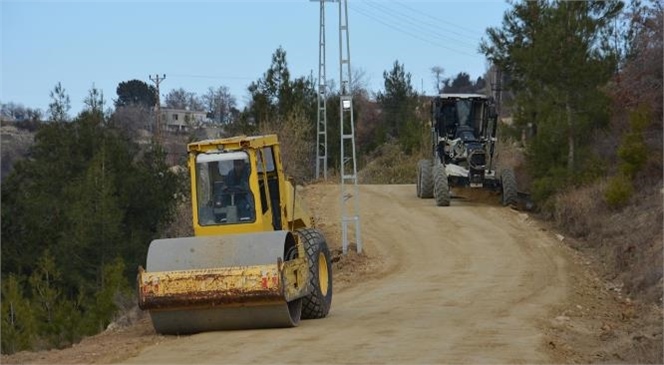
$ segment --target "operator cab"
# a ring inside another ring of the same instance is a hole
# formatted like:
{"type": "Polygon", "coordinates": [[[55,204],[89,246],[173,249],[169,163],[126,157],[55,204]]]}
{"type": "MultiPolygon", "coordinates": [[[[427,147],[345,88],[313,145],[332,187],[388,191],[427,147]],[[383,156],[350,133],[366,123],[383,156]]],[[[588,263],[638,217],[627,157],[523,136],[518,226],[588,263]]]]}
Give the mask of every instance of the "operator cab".
{"type": "Polygon", "coordinates": [[[209,153],[203,153],[196,156],[196,171],[198,212],[199,224],[203,226],[248,223],[256,222],[256,205],[250,188],[249,179],[252,172],[248,153],[241,151],[216,151],[209,153]]]}
{"type": "Polygon", "coordinates": [[[487,104],[487,97],[479,94],[443,94],[434,100],[433,106],[434,126],[439,136],[452,140],[459,139],[464,142],[470,142],[479,140],[485,133],[485,121],[488,115],[487,104]]]}
{"type": "Polygon", "coordinates": [[[496,132],[496,123],[497,117],[492,99],[484,95],[478,94],[441,94],[433,99],[432,106],[433,137],[434,153],[446,167],[446,172],[452,185],[459,186],[481,187],[484,183],[486,173],[493,174],[486,169],[491,163],[496,132]]]}

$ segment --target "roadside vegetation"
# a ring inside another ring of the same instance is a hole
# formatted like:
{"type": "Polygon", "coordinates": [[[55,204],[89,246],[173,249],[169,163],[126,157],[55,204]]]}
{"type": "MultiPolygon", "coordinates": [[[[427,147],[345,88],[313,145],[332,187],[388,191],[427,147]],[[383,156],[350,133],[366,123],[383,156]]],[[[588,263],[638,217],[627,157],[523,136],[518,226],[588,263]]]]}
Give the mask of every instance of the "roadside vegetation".
{"type": "MultiPolygon", "coordinates": [[[[112,107],[93,85],[85,102],[87,108],[71,119],[68,94],[59,82],[50,93],[52,102],[45,113],[10,102],[2,104],[2,353],[67,346],[101,330],[134,304],[133,290],[137,267],[145,262],[147,247],[153,238],[192,235],[185,157],[187,141],[205,138],[272,133],[279,134],[286,172],[300,184],[312,183],[316,152],[317,82],[310,77],[292,77],[288,68],[286,51],[278,46],[265,73],[248,86],[249,103],[241,110],[226,86],[210,87],[202,96],[176,87],[162,101],[164,108],[204,110],[211,124],[187,120],[186,131],[163,131],[159,139],[154,134],[156,90],[140,79],[120,82],[112,107]]],[[[446,79],[442,66],[431,67],[435,93],[471,92],[492,95],[496,88],[495,71],[502,73],[501,117],[511,122],[500,125],[499,162],[517,171],[519,190],[530,193],[540,216],[574,239],[571,244],[598,259],[607,279],[622,283],[626,294],[647,304],[662,306],[662,178],[664,161],[662,155],[662,2],[571,2],[539,0],[513,3],[500,27],[489,28],[480,48],[494,66],[475,80],[463,72],[446,79]]],[[[354,70],[351,82],[360,184],[414,184],[417,160],[430,156],[430,97],[417,93],[405,65],[397,60],[384,71],[382,90],[369,91],[363,70],[354,70]]],[[[338,181],[340,161],[339,117],[340,92],[331,79],[326,90],[329,181],[338,181]]],[[[662,347],[647,349],[655,360],[662,347]]]]}
{"type": "Polygon", "coordinates": [[[543,216],[554,221],[561,230],[581,240],[581,247],[599,255],[610,277],[624,282],[628,295],[662,305],[662,103],[662,4],[658,1],[647,3],[633,2],[628,5],[621,2],[561,2],[533,1],[515,4],[513,10],[505,14],[502,28],[489,28],[481,49],[491,61],[511,76],[508,85],[513,124],[503,129],[524,151],[526,172],[532,184],[521,187],[530,191],[543,216]]]}
{"type": "Polygon", "coordinates": [[[645,341],[613,339],[610,345],[627,362],[659,363],[664,362],[662,345],[663,245],[663,138],[662,109],[663,9],[661,1],[639,2],[570,2],[530,1],[515,3],[512,10],[505,14],[502,26],[489,29],[481,48],[488,58],[508,75],[506,96],[512,119],[511,125],[503,127],[503,135],[509,142],[511,157],[522,153],[520,188],[531,193],[541,218],[553,223],[560,232],[573,239],[565,241],[594,259],[604,277],[624,299],[627,305],[643,309],[641,316],[628,316],[629,320],[641,321],[641,328],[655,328],[652,339],[645,341]],[[658,308],[658,315],[647,315],[652,305],[658,308]]]}
{"type": "Polygon", "coordinates": [[[6,353],[35,348],[40,349],[70,345],[83,337],[101,331],[113,320],[118,308],[132,305],[133,283],[138,265],[143,264],[149,242],[170,222],[175,206],[183,191],[182,178],[169,170],[163,149],[157,143],[140,147],[108,117],[101,112],[101,101],[98,107],[92,106],[70,121],[62,120],[43,124],[38,130],[26,158],[17,161],[2,184],[2,352],[6,353]]]}

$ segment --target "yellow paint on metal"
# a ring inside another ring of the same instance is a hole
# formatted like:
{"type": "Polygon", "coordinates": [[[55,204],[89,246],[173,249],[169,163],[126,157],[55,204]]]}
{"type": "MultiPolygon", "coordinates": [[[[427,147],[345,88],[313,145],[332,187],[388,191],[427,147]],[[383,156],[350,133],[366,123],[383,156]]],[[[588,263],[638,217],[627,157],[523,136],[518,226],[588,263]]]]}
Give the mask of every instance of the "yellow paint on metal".
{"type": "Polygon", "coordinates": [[[140,309],[160,309],[184,307],[202,307],[226,305],[259,305],[284,300],[281,271],[280,263],[273,265],[266,265],[231,267],[210,269],[187,270],[160,272],[146,272],[140,269],[138,274],[139,304],[140,309]]]}
{"type": "Polygon", "coordinates": [[[222,148],[226,150],[260,149],[266,146],[279,145],[277,135],[271,134],[272,135],[254,136],[245,136],[245,135],[226,138],[205,140],[191,143],[187,146],[189,152],[205,152],[213,150],[218,150],[222,148]]]}
{"type": "MultiPolygon", "coordinates": [[[[279,142],[276,135],[250,137],[244,136],[195,142],[187,145],[191,185],[191,197],[197,197],[196,156],[201,153],[214,153],[218,151],[246,151],[252,168],[249,179],[250,190],[254,196],[257,213],[254,223],[201,226],[198,219],[198,199],[192,199],[193,223],[195,236],[221,236],[233,234],[246,234],[279,230],[291,231],[296,241],[297,258],[266,265],[225,267],[206,269],[147,272],[139,267],[138,284],[139,308],[161,312],[194,308],[217,308],[243,306],[257,306],[291,301],[308,295],[311,291],[309,264],[305,250],[294,231],[308,226],[313,227],[315,222],[302,200],[298,199],[295,188],[284,175],[279,142]],[[265,197],[261,197],[260,183],[264,183],[264,194],[270,199],[267,178],[276,176],[278,181],[279,206],[263,207],[265,197]],[[274,159],[274,171],[265,172],[265,167],[258,172],[258,151],[271,146],[274,159]],[[273,226],[273,215],[281,215],[280,227],[273,226]]],[[[318,256],[320,288],[324,295],[328,295],[330,275],[325,255],[318,256]]]]}
{"type": "Polygon", "coordinates": [[[329,288],[328,283],[329,279],[329,275],[326,258],[323,252],[320,252],[318,259],[318,269],[319,287],[323,295],[326,296],[329,288]]]}
{"type": "Polygon", "coordinates": [[[139,307],[143,309],[170,309],[182,307],[199,307],[249,305],[257,305],[289,301],[305,296],[310,292],[307,286],[309,279],[308,263],[303,257],[285,262],[280,261],[274,265],[243,266],[208,269],[168,271],[164,272],[147,272],[141,268],[138,275],[139,307]]]}
{"type": "Polygon", "coordinates": [[[284,295],[287,301],[290,301],[304,296],[309,293],[310,289],[307,286],[310,279],[307,260],[301,257],[296,259],[291,260],[284,263],[283,279],[286,284],[284,288],[284,295]]]}
{"type": "Polygon", "coordinates": [[[187,146],[189,154],[188,162],[191,182],[191,197],[197,197],[196,174],[196,156],[201,153],[217,151],[245,151],[249,156],[250,163],[252,167],[249,181],[250,189],[254,196],[254,200],[263,210],[264,214],[257,214],[256,220],[252,223],[248,223],[228,225],[221,225],[201,226],[198,222],[198,203],[196,199],[192,200],[193,225],[196,236],[220,235],[268,231],[275,229],[272,225],[272,215],[281,215],[281,226],[277,229],[288,230],[294,230],[306,227],[314,227],[314,220],[301,198],[296,200],[294,187],[284,176],[279,142],[276,135],[265,135],[263,136],[241,136],[228,138],[207,140],[191,143],[187,146]],[[260,188],[257,168],[258,162],[257,152],[264,147],[272,147],[275,165],[275,172],[278,176],[280,197],[280,206],[265,210],[262,206],[263,202],[259,194],[260,188]]]}

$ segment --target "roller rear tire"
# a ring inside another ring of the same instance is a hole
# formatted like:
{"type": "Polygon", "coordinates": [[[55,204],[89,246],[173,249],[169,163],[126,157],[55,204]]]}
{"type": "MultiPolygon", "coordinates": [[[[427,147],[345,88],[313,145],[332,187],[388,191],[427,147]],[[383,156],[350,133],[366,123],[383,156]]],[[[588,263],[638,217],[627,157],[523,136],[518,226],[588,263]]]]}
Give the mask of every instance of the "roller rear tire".
{"type": "Polygon", "coordinates": [[[323,318],[328,315],[331,305],[333,289],[332,277],[331,256],[324,237],[317,229],[309,228],[301,228],[297,232],[304,246],[309,264],[310,278],[310,282],[312,289],[310,294],[302,298],[302,319],[314,319],[323,318]]]}

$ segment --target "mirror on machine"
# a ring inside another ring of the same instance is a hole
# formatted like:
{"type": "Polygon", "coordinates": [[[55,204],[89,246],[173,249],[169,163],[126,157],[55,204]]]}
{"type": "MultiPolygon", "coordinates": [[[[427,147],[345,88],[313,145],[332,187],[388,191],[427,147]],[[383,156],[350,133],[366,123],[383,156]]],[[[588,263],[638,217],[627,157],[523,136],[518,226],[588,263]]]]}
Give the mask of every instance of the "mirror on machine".
{"type": "Polygon", "coordinates": [[[255,222],[255,205],[253,195],[250,190],[249,179],[251,172],[248,153],[241,152],[224,152],[200,154],[196,157],[197,191],[197,201],[199,224],[204,226],[211,225],[243,223],[255,222]]]}

